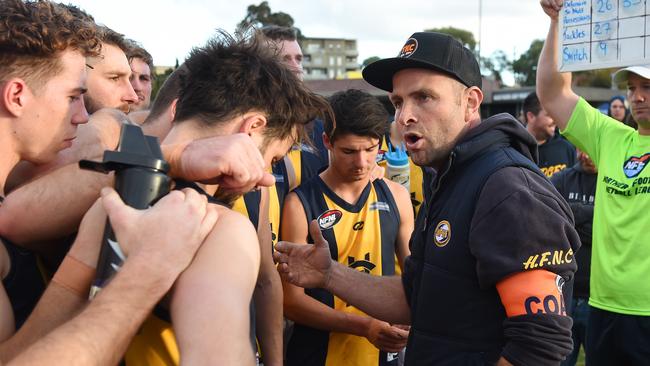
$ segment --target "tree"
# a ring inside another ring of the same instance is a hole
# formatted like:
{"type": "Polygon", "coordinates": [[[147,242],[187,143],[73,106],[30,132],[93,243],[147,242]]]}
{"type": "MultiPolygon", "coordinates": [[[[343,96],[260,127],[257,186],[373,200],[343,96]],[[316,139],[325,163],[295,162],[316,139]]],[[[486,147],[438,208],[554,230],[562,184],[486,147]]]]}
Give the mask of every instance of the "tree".
{"type": "Polygon", "coordinates": [[[515,75],[515,81],[522,86],[534,86],[536,83],[536,72],[538,60],[544,43],[540,38],[532,42],[528,50],[512,63],[512,69],[515,75]]]}
{"type": "Polygon", "coordinates": [[[369,64],[374,62],[380,60],[380,57],[376,56],[372,56],[372,57],[367,58],[363,61],[362,66],[361,64],[362,69],[369,65],[369,64]]]}
{"type": "Polygon", "coordinates": [[[611,76],[618,68],[610,68],[608,69],[602,69],[585,71],[575,72],[573,74],[573,84],[577,86],[584,86],[599,87],[610,88],[612,85],[612,80],[611,76]]]}
{"type": "Polygon", "coordinates": [[[488,72],[496,80],[499,85],[503,85],[503,79],[502,74],[512,68],[512,62],[508,58],[504,51],[500,50],[497,50],[491,54],[490,57],[481,57],[480,64],[482,69],[488,72]]]}
{"type": "MultiPolygon", "coordinates": [[[[489,74],[501,85],[503,81],[502,74],[511,69],[512,63],[503,51],[498,50],[488,57],[480,57],[479,64],[481,68],[481,72],[485,74],[489,74]]],[[[452,27],[433,28],[424,30],[428,32],[435,32],[447,34],[453,37],[474,53],[474,54],[478,59],[477,41],[476,41],[472,32],[463,29],[452,27]]]]}
{"type": "Polygon", "coordinates": [[[267,1],[263,1],[258,5],[251,4],[247,8],[247,13],[243,20],[238,23],[237,30],[242,33],[252,27],[259,28],[269,25],[275,25],[287,27],[293,27],[295,28],[299,38],[303,38],[299,29],[294,27],[294,20],[289,14],[282,12],[272,12],[272,11],[267,1]]]}
{"type": "Polygon", "coordinates": [[[462,44],[476,54],[476,47],[477,43],[472,32],[466,30],[453,27],[449,26],[449,27],[436,28],[426,29],[425,32],[437,32],[447,34],[455,38],[462,43],[462,44]]]}

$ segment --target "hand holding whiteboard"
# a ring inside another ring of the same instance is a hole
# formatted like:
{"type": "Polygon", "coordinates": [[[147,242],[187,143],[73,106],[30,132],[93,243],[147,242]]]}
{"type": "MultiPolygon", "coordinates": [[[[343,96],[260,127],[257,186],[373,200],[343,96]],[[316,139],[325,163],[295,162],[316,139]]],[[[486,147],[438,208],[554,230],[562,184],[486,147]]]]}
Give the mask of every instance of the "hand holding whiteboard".
{"type": "Polygon", "coordinates": [[[565,72],[645,64],[650,64],[650,7],[645,0],[566,0],[560,12],[559,25],[559,58],[560,71],[565,72]]]}

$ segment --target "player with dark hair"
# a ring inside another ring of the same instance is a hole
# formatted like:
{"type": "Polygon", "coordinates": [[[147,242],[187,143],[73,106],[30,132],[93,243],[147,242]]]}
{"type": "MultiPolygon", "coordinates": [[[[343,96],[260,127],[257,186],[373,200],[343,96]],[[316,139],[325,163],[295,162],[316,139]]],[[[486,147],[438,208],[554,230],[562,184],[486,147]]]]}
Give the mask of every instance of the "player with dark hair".
{"type": "MultiPolygon", "coordinates": [[[[398,265],[396,257],[401,265],[409,253],[408,242],[414,223],[409,195],[404,187],[389,180],[373,180],[369,173],[374,168],[381,138],[388,132],[387,112],[381,103],[368,93],[353,89],[335,94],[329,98],[336,120],[336,126],[330,118],[325,119],[323,140],[330,153],[330,165],[319,175],[303,183],[287,196],[283,212],[282,239],[299,243],[309,243],[308,222],[319,219],[320,228],[330,244],[332,259],[346,266],[372,275],[393,276],[398,265]]],[[[287,365],[315,365],[336,364],[363,365],[397,365],[397,353],[406,345],[407,331],[371,317],[328,292],[318,289],[303,289],[284,282],[285,315],[296,323],[287,350],[287,365]]]]}

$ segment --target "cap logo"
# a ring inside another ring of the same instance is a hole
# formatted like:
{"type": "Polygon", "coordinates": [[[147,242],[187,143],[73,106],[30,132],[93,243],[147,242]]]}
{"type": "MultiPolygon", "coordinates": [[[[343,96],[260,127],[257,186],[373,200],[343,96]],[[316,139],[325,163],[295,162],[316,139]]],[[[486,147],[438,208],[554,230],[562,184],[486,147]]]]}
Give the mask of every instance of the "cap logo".
{"type": "Polygon", "coordinates": [[[402,48],[399,54],[398,53],[398,57],[403,58],[407,58],[409,57],[417,50],[418,46],[418,41],[414,38],[409,38],[402,48]]]}

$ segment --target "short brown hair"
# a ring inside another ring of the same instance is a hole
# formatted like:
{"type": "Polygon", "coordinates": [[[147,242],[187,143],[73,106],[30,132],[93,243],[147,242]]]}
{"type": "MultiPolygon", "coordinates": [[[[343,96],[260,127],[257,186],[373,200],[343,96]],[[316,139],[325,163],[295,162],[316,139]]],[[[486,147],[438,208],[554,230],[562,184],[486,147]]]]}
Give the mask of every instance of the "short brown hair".
{"type": "Polygon", "coordinates": [[[138,43],[135,41],[130,39],[126,39],[127,43],[129,47],[126,53],[127,58],[130,64],[133,59],[138,58],[140,59],[148,65],[150,69],[150,77],[154,77],[154,69],[153,58],[151,54],[138,43]]]}
{"type": "MultiPolygon", "coordinates": [[[[283,65],[260,37],[239,35],[235,38],[224,31],[220,31],[218,36],[208,41],[206,46],[193,49],[185,63],[187,74],[181,76],[181,87],[176,108],[175,122],[195,118],[206,125],[214,125],[250,111],[259,111],[265,114],[267,119],[265,138],[288,138],[296,126],[303,126],[315,118],[332,112],[326,100],[310,91],[289,68],[283,65]]],[[[304,128],[298,128],[299,139],[306,139],[304,128]]]]}
{"type": "Polygon", "coordinates": [[[123,34],[117,32],[106,26],[102,25],[98,27],[98,36],[102,43],[114,46],[120,48],[126,55],[130,48],[130,44],[124,36],[123,34]]]}
{"type": "Polygon", "coordinates": [[[150,112],[144,122],[146,124],[156,119],[164,113],[179,95],[181,87],[181,78],[188,72],[186,67],[183,63],[169,75],[159,90],[155,98],[151,104],[150,112]]]}
{"type": "Polygon", "coordinates": [[[347,90],[338,92],[332,95],[329,99],[330,104],[336,118],[336,125],[329,117],[325,118],[324,125],[324,131],[333,143],[338,137],[350,134],[360,136],[380,139],[387,134],[390,128],[389,115],[386,109],[378,99],[367,92],[355,89],[349,89],[347,90]]]}
{"type": "Polygon", "coordinates": [[[0,0],[0,82],[4,82],[13,77],[23,78],[31,88],[38,88],[45,84],[53,75],[61,71],[59,55],[66,50],[77,50],[85,56],[94,56],[99,54],[101,44],[96,33],[96,28],[94,24],[80,18],[76,17],[65,8],[46,0],[24,2],[20,0],[0,0]]]}

